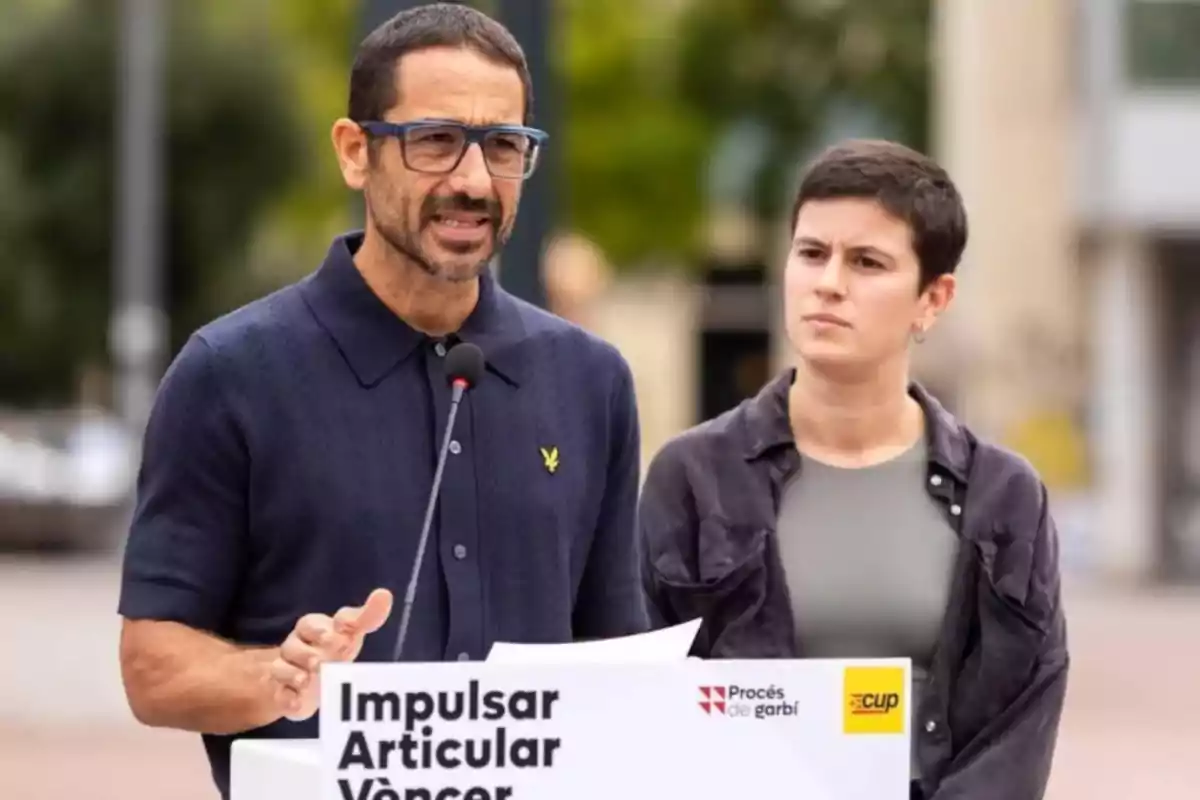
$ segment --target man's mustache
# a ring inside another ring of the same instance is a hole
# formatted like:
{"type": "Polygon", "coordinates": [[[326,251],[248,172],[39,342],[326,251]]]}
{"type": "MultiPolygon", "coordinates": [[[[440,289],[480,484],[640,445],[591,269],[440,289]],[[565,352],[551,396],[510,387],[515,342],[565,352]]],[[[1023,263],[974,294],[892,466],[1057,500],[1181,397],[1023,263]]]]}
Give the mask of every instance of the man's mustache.
{"type": "Polygon", "coordinates": [[[448,196],[430,196],[425,200],[422,210],[422,224],[430,222],[435,216],[451,212],[457,212],[486,215],[493,227],[498,227],[502,218],[502,210],[498,201],[492,199],[471,197],[462,193],[448,196]]]}

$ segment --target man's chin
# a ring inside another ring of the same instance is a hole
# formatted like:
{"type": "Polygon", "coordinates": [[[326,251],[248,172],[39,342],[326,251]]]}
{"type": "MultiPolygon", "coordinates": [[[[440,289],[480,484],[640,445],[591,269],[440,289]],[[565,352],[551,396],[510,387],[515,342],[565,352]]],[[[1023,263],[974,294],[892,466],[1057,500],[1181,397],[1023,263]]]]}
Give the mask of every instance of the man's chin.
{"type": "Polygon", "coordinates": [[[487,266],[494,254],[494,249],[489,245],[460,250],[442,246],[427,247],[424,253],[426,263],[433,268],[433,273],[438,277],[455,282],[469,281],[479,276],[487,266]]]}
{"type": "Polygon", "coordinates": [[[434,268],[434,274],[438,277],[451,282],[466,282],[476,279],[487,268],[490,258],[490,254],[486,257],[473,257],[439,258],[433,259],[429,262],[434,268]]]}

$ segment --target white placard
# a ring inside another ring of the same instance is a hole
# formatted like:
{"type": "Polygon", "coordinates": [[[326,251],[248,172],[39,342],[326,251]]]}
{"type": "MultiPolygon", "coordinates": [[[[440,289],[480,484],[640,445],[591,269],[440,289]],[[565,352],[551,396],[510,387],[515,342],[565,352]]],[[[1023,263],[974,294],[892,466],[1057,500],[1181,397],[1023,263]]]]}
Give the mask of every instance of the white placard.
{"type": "Polygon", "coordinates": [[[910,666],[908,660],[806,660],[692,661],[670,664],[327,664],[322,667],[322,710],[320,718],[322,800],[646,800],[791,797],[809,800],[907,800],[910,765],[908,707],[910,666]]]}

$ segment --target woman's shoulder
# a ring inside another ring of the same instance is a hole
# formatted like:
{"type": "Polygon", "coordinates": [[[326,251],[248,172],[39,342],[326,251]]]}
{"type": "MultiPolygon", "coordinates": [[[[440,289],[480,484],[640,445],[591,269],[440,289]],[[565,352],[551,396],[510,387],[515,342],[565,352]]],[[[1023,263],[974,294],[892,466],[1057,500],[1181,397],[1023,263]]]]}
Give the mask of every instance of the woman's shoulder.
{"type": "Polygon", "coordinates": [[[656,483],[657,479],[686,480],[687,476],[698,471],[711,471],[718,462],[731,458],[740,458],[746,442],[745,423],[746,404],[743,403],[716,416],[687,428],[667,438],[650,460],[647,470],[647,483],[656,483]]]}
{"type": "Polygon", "coordinates": [[[919,384],[913,384],[913,392],[922,406],[931,425],[935,451],[945,460],[962,464],[967,484],[984,484],[990,493],[997,491],[1039,495],[1044,491],[1043,480],[1033,463],[1021,453],[978,431],[974,426],[940,403],[932,393],[919,384]]]}
{"type": "Polygon", "coordinates": [[[973,530],[990,537],[995,530],[1020,531],[1032,536],[1044,529],[1049,513],[1048,490],[1037,468],[1026,456],[979,431],[971,424],[944,406],[924,387],[914,383],[911,391],[924,408],[930,428],[931,457],[958,477],[965,490],[965,512],[973,530]]]}
{"type": "Polygon", "coordinates": [[[1040,473],[1029,459],[1015,450],[989,439],[980,437],[975,439],[975,448],[967,483],[967,507],[986,514],[993,522],[994,526],[1011,532],[1022,531],[1034,536],[1045,530],[1050,514],[1049,491],[1040,473]]]}
{"type": "Polygon", "coordinates": [[[669,437],[651,462],[650,470],[667,473],[717,467],[759,455],[770,447],[791,439],[790,427],[787,420],[786,405],[787,390],[792,380],[792,370],[783,370],[762,387],[755,395],[747,397],[731,408],[669,437]]]}

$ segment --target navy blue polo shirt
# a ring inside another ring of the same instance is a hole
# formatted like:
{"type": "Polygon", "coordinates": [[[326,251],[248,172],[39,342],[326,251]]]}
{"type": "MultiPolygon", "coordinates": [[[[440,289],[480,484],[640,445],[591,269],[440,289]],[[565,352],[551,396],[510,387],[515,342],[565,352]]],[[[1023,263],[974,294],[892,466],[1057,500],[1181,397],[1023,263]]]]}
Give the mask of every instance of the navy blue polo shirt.
{"type": "MultiPolygon", "coordinates": [[[[192,335],[164,376],[146,432],[135,513],[126,550],[119,606],[122,616],[177,621],[245,645],[279,645],[301,615],[360,604],[376,586],[391,589],[397,601],[386,627],[366,639],[360,661],[390,660],[450,398],[443,358],[448,343],[427,337],[400,321],[371,291],[351,261],[362,234],[336,238],[320,268],[299,282],[210,323],[192,335]]],[[[456,338],[478,344],[486,357],[486,373],[461,404],[405,649],[405,660],[483,659],[494,641],[557,642],[628,634],[648,627],[638,574],[634,524],[639,466],[639,432],[629,365],[610,344],[505,292],[488,272],[481,279],[479,302],[456,338]]],[[[204,736],[217,787],[227,796],[231,736],[204,736]]],[[[317,717],[302,723],[283,721],[243,734],[258,737],[316,737],[317,717]]]]}

